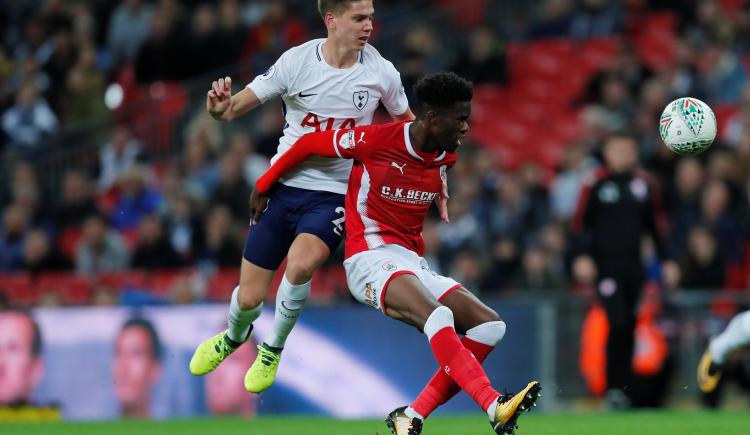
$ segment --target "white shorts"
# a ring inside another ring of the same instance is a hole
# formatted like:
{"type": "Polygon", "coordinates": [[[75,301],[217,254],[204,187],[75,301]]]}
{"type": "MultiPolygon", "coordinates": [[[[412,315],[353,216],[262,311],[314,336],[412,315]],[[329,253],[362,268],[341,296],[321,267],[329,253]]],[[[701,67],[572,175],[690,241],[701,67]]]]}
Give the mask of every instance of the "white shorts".
{"type": "Polygon", "coordinates": [[[426,260],[407,248],[394,244],[386,244],[371,250],[360,252],[345,260],[343,264],[346,272],[348,286],[353,296],[359,301],[385,312],[385,297],[390,281],[397,276],[405,274],[415,275],[429,292],[439,301],[451,292],[462,286],[451,278],[442,276],[430,270],[426,260]]]}

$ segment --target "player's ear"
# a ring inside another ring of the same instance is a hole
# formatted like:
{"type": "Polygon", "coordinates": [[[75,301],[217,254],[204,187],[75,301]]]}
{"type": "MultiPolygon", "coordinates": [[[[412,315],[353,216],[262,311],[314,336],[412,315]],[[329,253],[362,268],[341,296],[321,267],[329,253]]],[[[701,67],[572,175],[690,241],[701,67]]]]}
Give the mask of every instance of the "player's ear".
{"type": "Polygon", "coordinates": [[[335,16],[332,12],[328,11],[329,12],[326,12],[323,19],[327,29],[330,30],[334,30],[335,28],[335,16]]]}

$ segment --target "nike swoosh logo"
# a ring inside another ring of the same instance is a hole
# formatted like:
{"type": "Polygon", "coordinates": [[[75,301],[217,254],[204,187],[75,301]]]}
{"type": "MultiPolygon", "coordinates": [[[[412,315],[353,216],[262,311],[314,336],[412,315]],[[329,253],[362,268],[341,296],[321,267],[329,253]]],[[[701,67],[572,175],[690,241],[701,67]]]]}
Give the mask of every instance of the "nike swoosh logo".
{"type": "Polygon", "coordinates": [[[302,304],[297,304],[300,305],[296,308],[292,308],[288,307],[285,303],[287,301],[282,300],[281,302],[281,306],[285,309],[289,311],[298,311],[302,308],[302,304]]]}
{"type": "Polygon", "coordinates": [[[306,94],[300,93],[297,95],[301,98],[305,98],[316,95],[318,94],[306,94]]]}

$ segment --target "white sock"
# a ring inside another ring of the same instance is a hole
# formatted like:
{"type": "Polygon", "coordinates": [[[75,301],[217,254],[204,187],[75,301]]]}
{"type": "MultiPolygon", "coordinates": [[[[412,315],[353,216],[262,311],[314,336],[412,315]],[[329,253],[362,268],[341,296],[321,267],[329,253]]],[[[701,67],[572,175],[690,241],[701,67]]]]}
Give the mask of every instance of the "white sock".
{"type": "Polygon", "coordinates": [[[709,348],[712,361],[719,364],[723,364],[727,356],[737,349],[746,345],[750,344],[750,309],[737,315],[732,319],[723,332],[710,341],[709,348]]]}
{"type": "Polygon", "coordinates": [[[250,310],[242,310],[239,305],[238,301],[239,285],[233,291],[230,301],[230,307],[228,317],[228,328],[227,335],[229,339],[238,343],[243,343],[249,338],[249,334],[252,327],[252,322],[256,320],[261,314],[262,304],[250,310]]]}
{"type": "Polygon", "coordinates": [[[491,421],[493,421],[495,417],[495,414],[498,403],[497,404],[497,399],[493,401],[486,411],[488,416],[491,421]]]}
{"type": "Polygon", "coordinates": [[[287,338],[294,327],[305,304],[310,292],[311,286],[311,281],[298,285],[292,285],[284,275],[277,292],[273,329],[265,341],[269,346],[277,348],[283,348],[287,338]]]}
{"type": "Polygon", "coordinates": [[[404,414],[410,419],[417,418],[424,421],[424,417],[417,412],[410,406],[404,410],[404,414]]]}

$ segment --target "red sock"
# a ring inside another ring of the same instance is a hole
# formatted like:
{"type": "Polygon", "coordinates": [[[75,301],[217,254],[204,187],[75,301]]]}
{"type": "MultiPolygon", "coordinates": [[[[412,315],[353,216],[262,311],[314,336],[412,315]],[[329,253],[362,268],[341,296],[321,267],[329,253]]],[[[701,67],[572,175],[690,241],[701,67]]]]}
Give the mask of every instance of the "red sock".
{"type": "Polygon", "coordinates": [[[444,327],[433,335],[430,341],[430,345],[435,356],[443,371],[464,391],[485,411],[500,394],[492,386],[479,362],[468,348],[463,345],[452,327],[444,327]]]}
{"type": "MultiPolygon", "coordinates": [[[[444,370],[438,369],[432,378],[411,405],[411,406],[417,413],[426,418],[439,406],[447,402],[459,392],[460,388],[444,370]]],[[[483,362],[494,347],[473,340],[467,337],[462,337],[461,342],[474,356],[480,364],[483,362]]]]}

